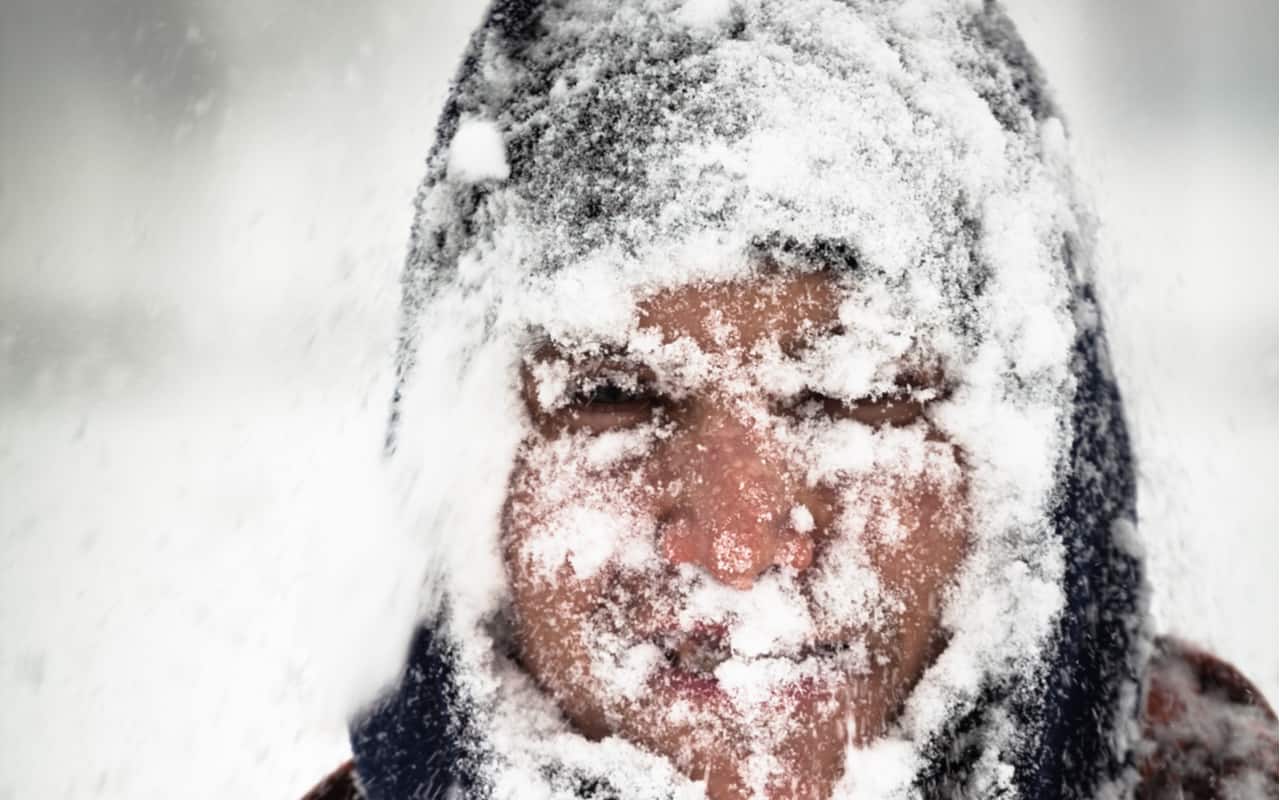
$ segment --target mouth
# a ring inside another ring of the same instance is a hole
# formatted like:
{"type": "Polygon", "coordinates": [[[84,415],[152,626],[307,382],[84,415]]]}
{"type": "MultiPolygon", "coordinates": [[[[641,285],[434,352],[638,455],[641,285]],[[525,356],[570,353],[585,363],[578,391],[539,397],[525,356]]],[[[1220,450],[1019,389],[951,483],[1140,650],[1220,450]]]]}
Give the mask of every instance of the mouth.
{"type": "MultiPolygon", "coordinates": [[[[715,680],[715,672],[724,663],[735,657],[727,637],[721,629],[710,632],[698,632],[692,635],[675,633],[656,636],[653,642],[662,652],[668,670],[691,676],[715,680]]],[[[803,645],[797,652],[783,653],[763,653],[741,661],[789,661],[798,666],[816,662],[831,661],[851,652],[850,642],[829,642],[803,645]]]]}
{"type": "Polygon", "coordinates": [[[669,668],[682,672],[698,675],[712,675],[719,666],[733,656],[726,637],[714,635],[691,636],[667,635],[661,637],[655,642],[662,652],[669,668]]]}

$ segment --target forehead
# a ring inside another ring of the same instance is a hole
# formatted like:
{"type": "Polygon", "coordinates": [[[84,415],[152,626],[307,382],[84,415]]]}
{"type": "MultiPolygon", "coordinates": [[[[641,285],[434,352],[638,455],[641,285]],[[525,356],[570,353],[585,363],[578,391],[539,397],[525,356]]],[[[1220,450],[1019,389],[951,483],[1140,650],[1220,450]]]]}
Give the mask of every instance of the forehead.
{"type": "Polygon", "coordinates": [[[751,349],[765,340],[777,340],[784,348],[837,325],[843,290],[834,276],[825,271],[799,274],[766,274],[728,281],[692,283],[661,289],[642,298],[637,304],[639,327],[657,332],[665,343],[687,338],[694,341],[702,351],[710,353],[735,348],[751,349]]]}

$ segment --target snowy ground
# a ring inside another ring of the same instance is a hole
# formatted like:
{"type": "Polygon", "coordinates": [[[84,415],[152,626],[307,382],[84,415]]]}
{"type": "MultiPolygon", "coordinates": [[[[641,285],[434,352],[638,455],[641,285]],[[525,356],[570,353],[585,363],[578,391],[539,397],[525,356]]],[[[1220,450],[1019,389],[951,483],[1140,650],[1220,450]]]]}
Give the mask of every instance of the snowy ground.
{"type": "MultiPolygon", "coordinates": [[[[379,0],[356,11],[298,3],[56,5],[24,0],[0,14],[0,558],[0,798],[294,796],[345,756],[344,714],[393,662],[409,587],[387,585],[414,557],[413,541],[399,535],[382,496],[377,452],[386,406],[398,271],[414,188],[449,72],[481,10],[479,4],[379,0]]],[[[1114,4],[1021,0],[1011,9],[1059,88],[1108,227],[1105,297],[1143,469],[1142,511],[1163,627],[1212,646],[1277,696],[1277,428],[1275,4],[1170,7],[1148,1],[1102,17],[1114,4]]]]}

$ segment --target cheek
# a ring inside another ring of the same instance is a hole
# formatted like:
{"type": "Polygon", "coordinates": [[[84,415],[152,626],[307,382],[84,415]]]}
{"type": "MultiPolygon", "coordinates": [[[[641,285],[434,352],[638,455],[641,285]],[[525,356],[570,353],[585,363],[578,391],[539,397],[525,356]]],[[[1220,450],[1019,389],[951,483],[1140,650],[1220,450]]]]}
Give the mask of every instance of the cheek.
{"type": "Polygon", "coordinates": [[[532,446],[516,466],[502,520],[502,548],[519,634],[529,667],[535,671],[584,664],[612,603],[616,605],[625,575],[649,570],[657,561],[654,539],[662,498],[653,487],[654,458],[632,459],[602,465],[571,456],[579,448],[565,447],[553,452],[548,444],[540,449],[532,446]]]}
{"type": "Polygon", "coordinates": [[[930,600],[929,595],[940,592],[958,568],[968,548],[968,489],[963,467],[952,445],[932,441],[926,445],[924,458],[903,459],[899,462],[881,462],[872,469],[848,477],[833,488],[814,493],[808,504],[824,537],[819,542],[819,559],[828,563],[855,560],[871,567],[886,598],[912,605],[930,600]]]}
{"type": "Polygon", "coordinates": [[[591,637],[593,613],[603,575],[585,581],[577,577],[567,555],[557,564],[548,564],[544,553],[540,554],[536,542],[554,518],[548,507],[547,498],[534,490],[543,483],[523,464],[517,467],[502,518],[502,547],[510,590],[517,648],[521,664],[542,688],[550,693],[582,730],[589,733],[600,727],[599,710],[588,689],[590,668],[589,643],[591,637]]]}
{"type": "Polygon", "coordinates": [[[968,550],[970,542],[967,481],[958,459],[949,451],[944,458],[934,458],[928,467],[914,474],[894,476],[881,495],[881,502],[868,527],[868,554],[887,591],[904,601],[907,608],[920,612],[928,609],[930,618],[939,611],[941,596],[956,573],[968,550]]]}
{"type": "Polygon", "coordinates": [[[551,584],[567,597],[577,594],[597,595],[619,569],[640,570],[655,557],[654,540],[659,495],[647,477],[646,460],[634,459],[601,467],[578,459],[544,459],[541,464],[522,463],[516,471],[504,516],[504,555],[512,581],[551,584]]]}
{"type": "Polygon", "coordinates": [[[514,609],[516,641],[522,665],[540,685],[552,695],[577,728],[590,738],[602,738],[610,732],[609,711],[629,693],[610,682],[612,664],[624,653],[615,646],[630,641],[629,630],[638,609],[634,600],[653,580],[637,580],[657,561],[652,540],[660,501],[650,489],[651,459],[602,469],[567,460],[545,461],[536,468],[524,460],[517,465],[502,518],[503,552],[514,609]]]}
{"type": "Polygon", "coordinates": [[[512,491],[508,500],[502,526],[503,556],[517,620],[523,635],[540,641],[549,638],[567,642],[585,624],[607,579],[608,569],[599,566],[589,571],[591,550],[574,541],[574,535],[559,531],[558,527],[566,510],[566,503],[549,504],[546,498],[528,490],[512,491]]]}

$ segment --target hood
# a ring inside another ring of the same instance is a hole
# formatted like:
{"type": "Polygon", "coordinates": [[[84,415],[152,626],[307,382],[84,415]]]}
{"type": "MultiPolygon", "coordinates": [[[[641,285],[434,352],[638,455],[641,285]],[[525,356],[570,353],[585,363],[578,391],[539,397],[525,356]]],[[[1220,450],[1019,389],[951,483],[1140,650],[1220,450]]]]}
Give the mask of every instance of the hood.
{"type": "Polygon", "coordinates": [[[454,785],[474,795],[666,797],[700,794],[669,763],[615,736],[594,743],[579,735],[516,662],[507,623],[512,598],[499,540],[512,471],[531,426],[520,397],[521,372],[539,343],[596,340],[633,348],[643,337],[634,299],[687,283],[740,280],[760,269],[837,271],[858,291],[839,311],[854,345],[821,363],[818,377],[874,391],[885,378],[877,365],[923,342],[949,379],[948,395],[931,410],[931,422],[964,452],[972,511],[970,547],[941,617],[948,643],[911,690],[887,735],[849,752],[843,791],[856,796],[1086,797],[1123,795],[1131,782],[1138,680],[1148,644],[1141,563],[1134,541],[1134,482],[1129,445],[1093,285],[1090,219],[1076,189],[1064,126],[1035,65],[1000,8],[993,3],[716,0],[498,0],[472,39],[441,118],[420,193],[405,271],[403,326],[388,450],[413,524],[432,545],[421,620],[400,682],[356,717],[351,733],[359,776],[373,799],[435,796],[454,785]]]}

